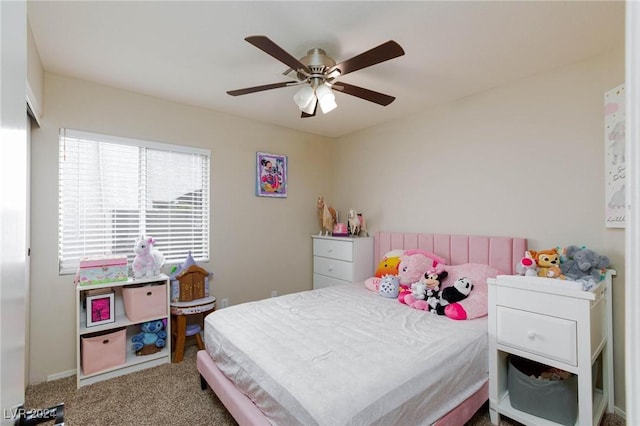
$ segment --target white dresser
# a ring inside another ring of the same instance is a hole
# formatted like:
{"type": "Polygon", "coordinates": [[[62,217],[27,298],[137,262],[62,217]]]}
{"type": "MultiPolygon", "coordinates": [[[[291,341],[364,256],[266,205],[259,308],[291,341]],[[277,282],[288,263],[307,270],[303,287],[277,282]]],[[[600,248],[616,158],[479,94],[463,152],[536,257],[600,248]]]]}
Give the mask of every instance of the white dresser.
{"type": "Polygon", "coordinates": [[[613,412],[613,363],[611,277],[615,272],[609,269],[604,280],[591,291],[584,291],[567,288],[558,280],[534,277],[514,276],[501,276],[488,280],[488,309],[490,396],[490,413],[492,423],[497,425],[501,414],[526,425],[553,425],[557,424],[516,409],[510,404],[507,376],[508,355],[513,354],[576,374],[578,378],[578,425],[597,425],[605,412],[613,412]]]}
{"type": "Polygon", "coordinates": [[[330,286],[351,283],[357,281],[362,281],[374,275],[374,241],[372,237],[334,237],[313,235],[313,288],[317,289],[330,286]]]}

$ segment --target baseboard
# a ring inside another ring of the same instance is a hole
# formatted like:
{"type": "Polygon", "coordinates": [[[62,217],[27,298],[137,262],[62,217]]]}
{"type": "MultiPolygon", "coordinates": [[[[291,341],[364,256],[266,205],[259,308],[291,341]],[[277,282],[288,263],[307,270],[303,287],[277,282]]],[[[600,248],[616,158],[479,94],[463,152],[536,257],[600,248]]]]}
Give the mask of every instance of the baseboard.
{"type": "Polygon", "coordinates": [[[614,413],[619,416],[626,420],[626,415],[625,411],[622,410],[617,407],[614,406],[614,413]]]}
{"type": "Polygon", "coordinates": [[[63,372],[57,373],[47,376],[47,382],[56,380],[72,376],[76,374],[76,370],[74,369],[72,370],[65,371],[63,372]]]}

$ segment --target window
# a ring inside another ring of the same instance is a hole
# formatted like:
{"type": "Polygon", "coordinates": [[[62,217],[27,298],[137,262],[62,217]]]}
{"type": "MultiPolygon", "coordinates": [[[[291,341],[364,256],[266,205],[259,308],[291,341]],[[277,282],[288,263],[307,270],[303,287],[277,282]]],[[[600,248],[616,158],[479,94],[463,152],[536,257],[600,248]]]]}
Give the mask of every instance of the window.
{"type": "Polygon", "coordinates": [[[156,248],[164,254],[166,263],[181,263],[190,251],[196,261],[209,261],[209,183],[210,153],[206,150],[89,133],[61,128],[59,139],[59,270],[61,274],[76,272],[81,257],[108,254],[127,255],[131,262],[135,255],[133,251],[135,240],[142,235],[152,236],[157,241],[156,248]]]}

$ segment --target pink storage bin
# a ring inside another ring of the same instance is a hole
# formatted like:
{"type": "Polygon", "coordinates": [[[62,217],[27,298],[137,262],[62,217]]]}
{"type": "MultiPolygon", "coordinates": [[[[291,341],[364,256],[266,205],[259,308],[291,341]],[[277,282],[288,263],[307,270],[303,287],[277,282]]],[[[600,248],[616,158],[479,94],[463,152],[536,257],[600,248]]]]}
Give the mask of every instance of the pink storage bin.
{"type": "Polygon", "coordinates": [[[126,329],[123,328],[117,331],[91,337],[81,336],[81,365],[84,376],[103,370],[125,364],[126,360],[126,329]]]}
{"type": "Polygon", "coordinates": [[[126,286],[122,289],[125,313],[128,319],[133,322],[140,322],[167,315],[167,290],[166,283],[160,285],[126,286]]]}

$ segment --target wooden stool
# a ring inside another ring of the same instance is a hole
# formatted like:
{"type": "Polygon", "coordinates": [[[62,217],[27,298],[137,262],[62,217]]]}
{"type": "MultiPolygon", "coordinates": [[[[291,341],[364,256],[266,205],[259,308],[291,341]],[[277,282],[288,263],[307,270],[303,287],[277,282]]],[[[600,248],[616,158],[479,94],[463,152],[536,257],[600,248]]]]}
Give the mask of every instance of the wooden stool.
{"type": "Polygon", "coordinates": [[[199,350],[205,350],[204,343],[200,334],[202,327],[198,324],[190,324],[186,326],[186,330],[185,334],[186,338],[193,337],[194,337],[198,346],[199,350]]]}
{"type": "Polygon", "coordinates": [[[187,325],[187,320],[189,316],[202,314],[203,319],[207,315],[215,310],[215,297],[212,296],[195,300],[188,302],[174,302],[170,304],[171,308],[171,336],[174,343],[172,346],[175,350],[173,360],[174,364],[183,361],[186,339],[187,337],[194,336],[200,350],[204,350],[204,343],[200,334],[202,327],[198,324],[193,324],[187,325]]]}

